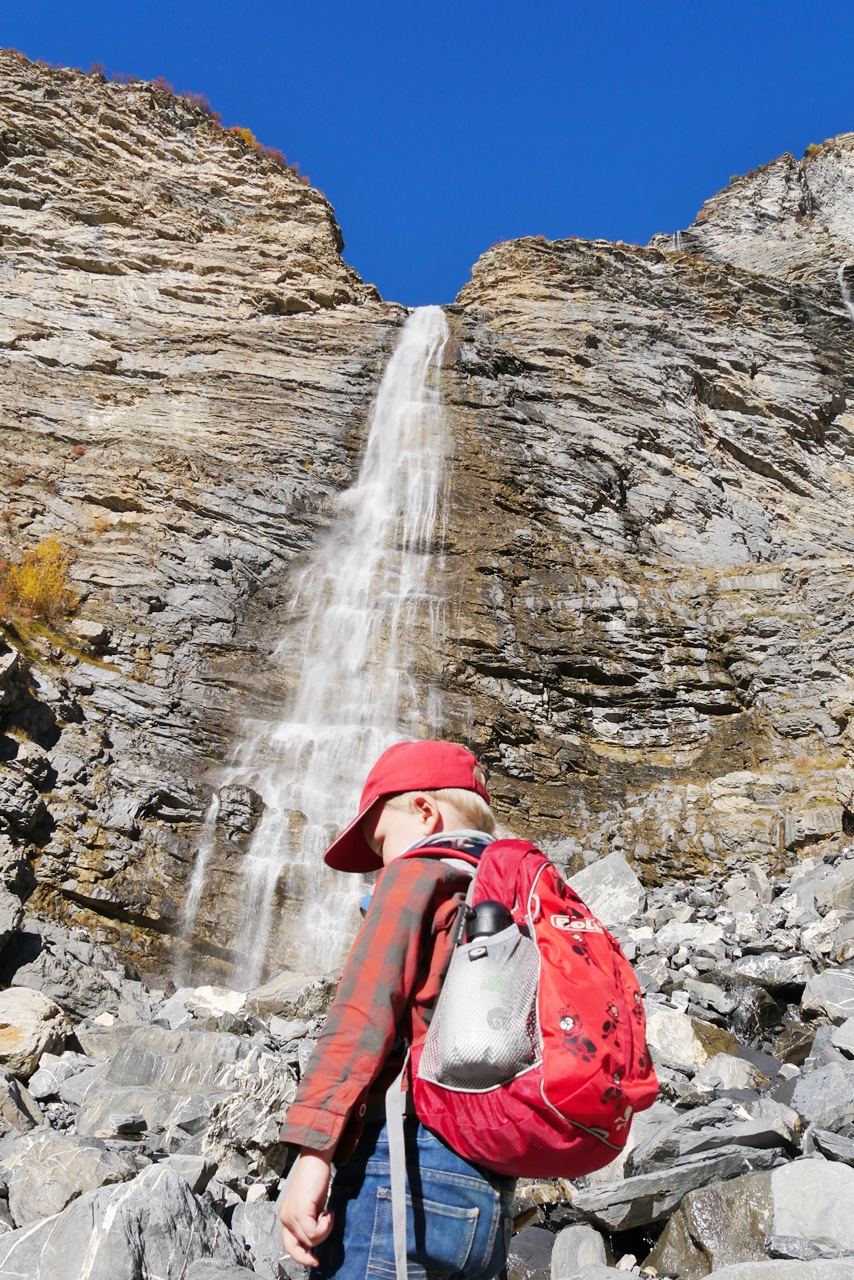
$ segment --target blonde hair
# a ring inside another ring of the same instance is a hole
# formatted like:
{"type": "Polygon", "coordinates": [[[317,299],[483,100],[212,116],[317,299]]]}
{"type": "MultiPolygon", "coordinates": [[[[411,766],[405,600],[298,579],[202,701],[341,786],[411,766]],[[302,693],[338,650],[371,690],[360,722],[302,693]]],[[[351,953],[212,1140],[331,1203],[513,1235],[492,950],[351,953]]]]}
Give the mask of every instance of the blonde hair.
{"type": "Polygon", "coordinates": [[[418,790],[399,793],[386,798],[385,804],[392,809],[407,811],[413,808],[413,799],[419,795],[429,796],[438,802],[444,802],[452,806],[472,829],[479,830],[487,834],[494,834],[496,829],[496,819],[488,803],[476,792],[461,788],[447,788],[438,790],[418,790]]]}

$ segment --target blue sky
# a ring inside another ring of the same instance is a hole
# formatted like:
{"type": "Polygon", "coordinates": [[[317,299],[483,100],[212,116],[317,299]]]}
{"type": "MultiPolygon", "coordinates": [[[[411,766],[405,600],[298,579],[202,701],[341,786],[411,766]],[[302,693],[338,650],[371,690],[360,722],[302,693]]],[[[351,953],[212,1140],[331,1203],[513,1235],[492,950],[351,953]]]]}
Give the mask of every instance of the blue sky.
{"type": "Polygon", "coordinates": [[[386,297],[411,305],[452,301],[478,256],[496,241],[523,235],[603,237],[643,243],[654,233],[688,226],[703,201],[730,179],[787,150],[800,157],[808,144],[854,128],[854,7],[849,0],[740,0],[601,0],[597,3],[507,0],[314,0],[170,1],[44,0],[0,7],[0,42],[35,58],[87,68],[94,62],[146,79],[161,75],[180,89],[204,92],[227,124],[244,124],[264,143],[282,149],[332,201],[346,241],[345,258],[386,297]]]}

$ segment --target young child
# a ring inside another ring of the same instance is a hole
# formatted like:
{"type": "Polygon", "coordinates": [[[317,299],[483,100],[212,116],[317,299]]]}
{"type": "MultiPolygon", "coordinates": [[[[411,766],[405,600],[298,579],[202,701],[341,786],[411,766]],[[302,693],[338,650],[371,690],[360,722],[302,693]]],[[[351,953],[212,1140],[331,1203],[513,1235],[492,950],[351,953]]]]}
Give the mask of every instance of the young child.
{"type": "MultiPolygon", "coordinates": [[[[400,857],[420,845],[477,854],[493,839],[494,824],[483,772],[472,753],[447,741],[400,742],[384,753],[368,775],[357,816],[325,852],[324,859],[332,868],[353,872],[381,871],[361,930],[353,946],[323,1030],[282,1129],[281,1140],[301,1150],[280,1210],[284,1248],[294,1260],[317,1269],[314,1276],[351,1280],[395,1280],[395,1264],[384,1094],[403,1066],[406,1045],[424,1038],[453,945],[453,929],[470,880],[465,872],[436,857],[400,857]],[[337,1169],[326,1208],[333,1159],[337,1169]]],[[[490,1280],[503,1266],[509,1241],[514,1180],[490,1174],[466,1162],[420,1124],[408,1107],[405,1128],[407,1176],[407,1240],[410,1275],[454,1275],[459,1280],[490,1280]]]]}

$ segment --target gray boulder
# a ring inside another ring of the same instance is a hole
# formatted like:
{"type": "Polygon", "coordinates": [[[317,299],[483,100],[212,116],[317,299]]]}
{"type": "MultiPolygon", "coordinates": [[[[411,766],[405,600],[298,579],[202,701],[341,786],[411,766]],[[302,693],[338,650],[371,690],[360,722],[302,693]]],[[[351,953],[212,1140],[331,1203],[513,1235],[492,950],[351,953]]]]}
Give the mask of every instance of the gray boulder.
{"type": "Polygon", "coordinates": [[[44,1053],[40,1060],[38,1069],[29,1080],[29,1090],[33,1097],[39,1101],[58,1096],[62,1085],[76,1075],[94,1065],[93,1060],[84,1055],[71,1051],[67,1051],[59,1055],[44,1053]]]}
{"type": "Polygon", "coordinates": [[[93,648],[100,649],[105,647],[109,642],[110,634],[107,628],[102,624],[93,620],[82,618],[74,618],[70,624],[70,628],[77,637],[93,648]]]}
{"type": "Polygon", "coordinates": [[[811,1131],[811,1139],[816,1149],[827,1159],[840,1161],[854,1167],[854,1140],[837,1133],[820,1129],[811,1131]]]}
{"type": "Polygon", "coordinates": [[[268,1019],[274,1015],[287,1019],[308,1019],[324,1015],[336,990],[336,982],[330,979],[314,979],[289,971],[284,971],[271,977],[266,983],[247,994],[245,1008],[263,1019],[268,1019]]]}
{"type": "Polygon", "coordinates": [[[694,1019],[671,1007],[659,1004],[647,1006],[647,1039],[654,1064],[673,1068],[686,1074],[692,1075],[706,1064],[712,1057],[721,1052],[735,1053],[736,1039],[731,1033],[699,1019],[694,1019]]]}
{"type": "Polygon", "coordinates": [[[684,950],[722,958],[723,930],[717,924],[670,921],[659,930],[655,938],[656,945],[661,952],[671,957],[684,950]]]}
{"type": "Polygon", "coordinates": [[[0,1064],[15,1075],[26,1080],[35,1072],[42,1054],[62,1047],[70,1028],[61,1008],[40,992],[27,988],[15,988],[0,992],[0,1064]]]}
{"type": "Polygon", "coordinates": [[[766,1259],[765,1240],[772,1230],[773,1214],[770,1172],[748,1174],[727,1182],[717,1182],[690,1192],[670,1219],[645,1265],[660,1273],[678,1275],[684,1280],[700,1280],[712,1269],[746,1261],[766,1259]]]}
{"type": "Polygon", "coordinates": [[[99,1085],[107,1069],[107,1063],[96,1063],[82,1067],[79,1071],[69,1073],[57,1082],[57,1095],[63,1102],[76,1107],[80,1107],[93,1085],[99,1085]]]}
{"type": "Polygon", "coordinates": [[[235,1179],[264,1179],[272,1173],[282,1173],[287,1150],[278,1142],[281,1120],[296,1093],[296,1079],[292,1070],[280,1056],[254,1048],[251,1056],[239,1066],[231,1090],[217,1102],[203,1141],[203,1153],[217,1162],[220,1176],[227,1181],[235,1179]]]}
{"type": "Polygon", "coordinates": [[[105,1143],[58,1132],[49,1131],[28,1135],[18,1140],[10,1154],[3,1159],[8,1172],[8,1195],[10,1211],[16,1226],[21,1226],[58,1213],[79,1195],[105,1185],[129,1180],[136,1176],[138,1169],[137,1161],[125,1155],[107,1149],[105,1143]]]}
{"type": "Polygon", "coordinates": [[[724,1267],[708,1273],[706,1280],[851,1280],[852,1268],[850,1259],[806,1261],[752,1261],[724,1267]]]}
{"type": "Polygon", "coordinates": [[[75,1027],[75,1036],[85,1055],[96,1061],[106,1063],[115,1056],[125,1043],[132,1040],[139,1035],[141,1029],[138,1025],[117,1023],[109,1026],[95,1023],[90,1020],[86,1020],[75,1027]]]}
{"type": "Polygon", "coordinates": [[[817,1027],[812,1044],[804,1064],[804,1071],[807,1073],[834,1063],[845,1064],[850,1061],[847,1055],[834,1044],[834,1035],[837,1028],[832,1024],[825,1024],[817,1027]]]}
{"type": "Polygon", "coordinates": [[[695,1076],[694,1085],[700,1092],[711,1092],[727,1089],[759,1089],[768,1085],[770,1080],[752,1063],[727,1053],[719,1053],[710,1059],[695,1076]]]}
{"type": "Polygon", "coordinates": [[[669,1222],[647,1262],[662,1273],[674,1273],[687,1280],[705,1276],[710,1268],[765,1259],[770,1251],[785,1251],[788,1258],[806,1261],[824,1255],[834,1256],[854,1251],[854,1169],[813,1159],[782,1165],[769,1173],[751,1173],[727,1183],[717,1183],[689,1193],[669,1222]]]}
{"type": "Polygon", "coordinates": [[[834,910],[849,910],[854,908],[854,862],[843,861],[827,869],[816,886],[815,895],[815,906],[822,915],[834,910]]]}
{"type": "Polygon", "coordinates": [[[836,1029],[831,1036],[831,1044],[847,1058],[854,1058],[854,1017],[849,1018],[836,1029]]]}
{"type": "Polygon", "coordinates": [[[0,1132],[18,1131],[25,1132],[43,1123],[44,1116],[36,1100],[27,1088],[6,1070],[0,1067],[0,1132]]]}
{"type": "Polygon", "coordinates": [[[820,1128],[831,1129],[854,1118],[854,1061],[828,1064],[805,1074],[797,1080],[792,1094],[791,1105],[806,1122],[820,1128]]]}
{"type": "Polygon", "coordinates": [[[551,1280],[568,1280],[583,1268],[598,1264],[607,1266],[609,1260],[606,1243],[601,1234],[587,1224],[572,1224],[559,1232],[555,1240],[551,1260],[551,1280]]]}
{"type": "Polygon", "coordinates": [[[241,1267],[248,1265],[246,1251],[215,1213],[193,1195],[186,1181],[168,1169],[152,1166],[129,1183],[88,1192],[75,1199],[58,1215],[0,1237],[0,1274],[4,1280],[109,1280],[155,1277],[159,1280],[185,1280],[188,1262],[210,1258],[241,1267]]]}
{"type": "Polygon", "coordinates": [[[814,975],[814,968],[807,957],[800,955],[783,955],[773,952],[765,952],[760,954],[744,956],[722,967],[721,974],[725,977],[751,981],[772,991],[796,987],[803,987],[814,975]]]}
{"type": "Polygon", "coordinates": [[[281,1232],[276,1204],[269,1201],[262,1201],[253,1203],[241,1201],[236,1207],[232,1216],[231,1229],[245,1245],[250,1255],[255,1272],[272,1280],[285,1280],[288,1274],[282,1262],[281,1232]]]}
{"type": "MultiPolygon", "coordinates": [[[[81,1097],[77,1128],[83,1135],[98,1135],[110,1127],[110,1116],[139,1114],[143,1116],[150,1130],[164,1130],[172,1126],[184,1127],[187,1132],[195,1132],[205,1124],[217,1097],[232,1090],[237,1078],[237,1064],[255,1051],[253,1046],[230,1034],[189,1030],[175,1031],[155,1026],[139,1026],[121,1039],[120,1047],[81,1097]]],[[[80,1041],[90,1053],[95,1045],[87,1037],[80,1041]]]]}
{"type": "Polygon", "coordinates": [[[586,867],[569,880],[570,885],[590,909],[609,929],[624,922],[643,908],[646,897],[643,885],[624,857],[618,853],[611,853],[586,867]]]}
{"type": "Polygon", "coordinates": [[[668,1168],[689,1155],[727,1146],[754,1147],[763,1149],[784,1148],[795,1152],[798,1148],[797,1127],[799,1118],[794,1111],[771,1100],[763,1099],[750,1106],[723,1100],[675,1116],[669,1124],[658,1129],[645,1141],[632,1148],[626,1160],[627,1175],[634,1176],[668,1168]]]}
{"type": "Polygon", "coordinates": [[[169,1156],[159,1163],[161,1167],[166,1167],[185,1179],[196,1194],[201,1194],[208,1187],[216,1172],[216,1164],[202,1156],[186,1154],[180,1152],[169,1156]]]}
{"type": "Polygon", "coordinates": [[[25,987],[39,990],[75,1019],[107,1012],[115,1012],[140,985],[136,983],[126,992],[126,974],[117,967],[116,957],[105,948],[84,940],[66,940],[44,936],[35,941],[41,947],[36,956],[16,970],[11,981],[13,987],[25,987]]]}
{"type": "Polygon", "coordinates": [[[796,1161],[774,1171],[771,1178],[773,1201],[773,1235],[804,1238],[828,1254],[854,1252],[854,1169],[844,1164],[812,1159],[796,1161]]]}
{"type": "Polygon", "coordinates": [[[780,1162],[783,1157],[779,1149],[762,1150],[739,1146],[728,1146],[709,1152],[691,1154],[670,1167],[578,1192],[573,1199],[573,1207],[585,1213],[595,1224],[608,1231],[621,1231],[666,1219],[688,1192],[717,1181],[726,1180],[752,1170],[767,1170],[780,1162]]]}
{"type": "MultiPolygon", "coordinates": [[[[135,1028],[108,1063],[72,1079],[62,1087],[61,1097],[76,1086],[81,1102],[76,1126],[79,1134],[106,1137],[115,1131],[115,1117],[142,1116],[149,1132],[166,1132],[166,1149],[174,1151],[192,1137],[194,1154],[202,1154],[220,1168],[220,1177],[228,1182],[279,1173],[286,1154],[278,1139],[281,1119],[296,1090],[296,1076],[282,1057],[234,1034],[148,1026],[135,1028]]],[[[80,1038],[91,1051],[95,1046],[89,1037],[80,1038]]]]}
{"type": "Polygon", "coordinates": [[[729,1015],[738,1007],[739,1001],[738,997],[712,982],[688,978],[683,981],[683,989],[688,995],[692,1002],[702,1007],[723,1015],[729,1015]]]}
{"type": "Polygon", "coordinates": [[[512,1238],[507,1259],[507,1273],[519,1280],[550,1280],[551,1272],[551,1256],[555,1237],[548,1231],[536,1226],[527,1226],[518,1231],[512,1238]]]}
{"type": "Polygon", "coordinates": [[[809,980],[802,995],[801,1008],[805,1014],[824,1014],[836,1023],[842,1023],[854,1014],[854,972],[827,969],[809,980]]]}

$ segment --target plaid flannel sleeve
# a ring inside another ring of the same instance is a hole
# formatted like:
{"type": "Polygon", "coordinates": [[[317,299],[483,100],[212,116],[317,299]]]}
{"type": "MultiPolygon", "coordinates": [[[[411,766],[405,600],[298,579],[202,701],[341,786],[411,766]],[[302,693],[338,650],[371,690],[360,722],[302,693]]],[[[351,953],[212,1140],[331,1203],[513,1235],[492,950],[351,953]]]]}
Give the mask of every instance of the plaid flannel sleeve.
{"type": "Polygon", "coordinates": [[[422,958],[422,938],[432,930],[432,903],[445,875],[439,860],[397,859],[381,872],[366,918],[349,956],[334,1000],[293,1102],[289,1108],[279,1136],[282,1142],[325,1152],[334,1150],[351,1115],[356,1112],[379,1074],[394,1043],[400,1018],[414,989],[422,958]]]}

